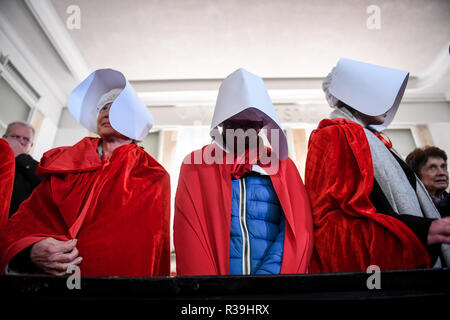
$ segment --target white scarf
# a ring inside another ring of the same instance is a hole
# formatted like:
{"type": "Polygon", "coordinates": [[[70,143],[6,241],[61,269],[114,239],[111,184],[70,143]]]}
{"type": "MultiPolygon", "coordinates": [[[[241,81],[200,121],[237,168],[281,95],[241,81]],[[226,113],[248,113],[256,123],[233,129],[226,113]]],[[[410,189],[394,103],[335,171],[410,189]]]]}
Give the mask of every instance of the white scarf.
{"type": "MultiPolygon", "coordinates": [[[[374,172],[374,176],[392,208],[395,212],[401,215],[405,214],[434,219],[440,219],[441,217],[434,204],[431,198],[420,179],[416,177],[416,190],[414,190],[399,163],[380,139],[371,131],[366,128],[364,128],[365,133],[370,147],[374,172]]],[[[365,125],[344,107],[335,110],[331,113],[330,118],[344,118],[355,122],[363,126],[365,125]]],[[[442,244],[441,249],[442,253],[447,265],[450,266],[450,245],[442,244]]],[[[442,267],[439,257],[434,267],[442,267]]],[[[401,156],[393,149],[390,150],[401,159],[401,156]]]]}

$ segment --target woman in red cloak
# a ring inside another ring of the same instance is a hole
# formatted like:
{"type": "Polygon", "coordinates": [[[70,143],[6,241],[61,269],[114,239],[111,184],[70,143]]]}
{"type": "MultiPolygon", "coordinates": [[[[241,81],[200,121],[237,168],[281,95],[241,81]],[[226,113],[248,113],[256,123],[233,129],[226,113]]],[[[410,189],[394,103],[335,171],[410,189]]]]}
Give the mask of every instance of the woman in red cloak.
{"type": "Polygon", "coordinates": [[[42,272],[55,275],[64,275],[69,266],[78,265],[81,276],[146,276],[169,275],[170,269],[169,229],[170,199],[169,174],[152,157],[134,142],[145,137],[153,123],[152,116],[121,73],[110,69],[103,69],[93,73],[74,90],[69,98],[68,106],[74,117],[90,130],[99,134],[100,138],[85,138],[73,146],[56,148],[45,153],[36,171],[45,178],[29,199],[22,204],[17,212],[0,231],[0,267],[1,273],[9,263],[8,270],[23,272],[42,272]]]}
{"type": "Polygon", "coordinates": [[[227,77],[221,84],[212,121],[210,134],[214,141],[187,156],[181,167],[175,202],[174,239],[178,275],[280,274],[307,273],[313,246],[312,220],[308,196],[295,164],[288,156],[286,139],[264,83],[260,77],[242,69],[238,69],[227,77]],[[262,127],[267,133],[267,138],[272,148],[270,153],[257,136],[262,127]],[[218,126],[225,129],[220,135],[218,126]]]}
{"type": "Polygon", "coordinates": [[[313,215],[315,248],[311,264],[311,272],[365,271],[370,265],[377,265],[381,270],[413,268],[448,265],[450,261],[449,243],[450,219],[441,219],[423,185],[395,151],[390,142],[381,132],[392,121],[404,92],[408,78],[408,72],[378,66],[347,59],[340,59],[337,66],[326,79],[323,86],[329,103],[334,109],[330,119],[322,120],[310,136],[306,166],[305,185],[310,197],[313,215]]]}
{"type": "Polygon", "coordinates": [[[8,218],[8,213],[13,189],[15,169],[15,160],[13,151],[6,140],[0,138],[0,153],[1,157],[0,168],[0,230],[6,222],[8,218]]]}

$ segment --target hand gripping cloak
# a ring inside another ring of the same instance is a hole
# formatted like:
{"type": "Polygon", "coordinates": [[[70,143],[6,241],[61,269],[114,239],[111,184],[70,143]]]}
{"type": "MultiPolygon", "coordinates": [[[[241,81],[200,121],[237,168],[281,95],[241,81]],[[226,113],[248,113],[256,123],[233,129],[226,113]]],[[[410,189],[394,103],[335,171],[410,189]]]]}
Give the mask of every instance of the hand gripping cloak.
{"type": "Polygon", "coordinates": [[[97,153],[98,138],[85,138],[71,147],[62,147],[51,150],[44,154],[38,168],[37,173],[46,177],[8,222],[0,234],[0,269],[2,273],[7,263],[19,252],[36,242],[49,237],[61,240],[78,239],[77,247],[83,260],[80,266],[82,276],[146,276],[169,275],[170,269],[170,248],[169,231],[170,209],[170,185],[168,173],[149,155],[134,143],[116,148],[109,160],[102,160],[97,153]]]}
{"type": "Polygon", "coordinates": [[[306,166],[305,185],[310,197],[313,215],[315,248],[311,261],[311,272],[332,272],[365,271],[369,265],[377,265],[382,270],[429,267],[430,261],[427,251],[415,234],[402,222],[388,215],[377,213],[369,198],[373,187],[374,175],[370,148],[362,126],[351,121],[343,119],[321,120],[317,129],[310,136],[306,166]]]}

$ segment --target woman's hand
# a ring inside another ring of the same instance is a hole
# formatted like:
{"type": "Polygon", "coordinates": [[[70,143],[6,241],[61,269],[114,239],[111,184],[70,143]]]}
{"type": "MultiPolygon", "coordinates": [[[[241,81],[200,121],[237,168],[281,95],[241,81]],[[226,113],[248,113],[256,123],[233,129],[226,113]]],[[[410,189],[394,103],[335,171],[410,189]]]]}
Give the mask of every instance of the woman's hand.
{"type": "Polygon", "coordinates": [[[81,263],[83,257],[78,257],[79,252],[76,247],[77,241],[78,240],[74,239],[67,241],[60,241],[53,238],[47,238],[38,242],[37,242],[32,246],[31,253],[31,261],[40,269],[48,274],[60,276],[65,275],[67,268],[71,265],[77,265],[81,263]]]}
{"type": "Polygon", "coordinates": [[[443,243],[450,244],[450,217],[446,217],[441,219],[435,220],[431,223],[428,234],[427,241],[429,245],[435,244],[439,244],[443,243]]]}

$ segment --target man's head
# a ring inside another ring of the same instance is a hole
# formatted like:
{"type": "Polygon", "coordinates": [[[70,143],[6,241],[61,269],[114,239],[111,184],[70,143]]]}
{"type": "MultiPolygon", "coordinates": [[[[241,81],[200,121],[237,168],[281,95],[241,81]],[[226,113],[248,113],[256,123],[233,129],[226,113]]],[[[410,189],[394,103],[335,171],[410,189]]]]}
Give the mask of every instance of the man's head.
{"type": "Polygon", "coordinates": [[[17,141],[23,148],[24,153],[28,154],[33,146],[33,141],[35,134],[35,129],[30,125],[26,123],[17,121],[18,122],[13,122],[8,125],[5,133],[2,137],[7,140],[11,139],[17,141]]]}
{"type": "Polygon", "coordinates": [[[447,154],[442,150],[433,146],[427,146],[423,148],[418,148],[414,150],[407,156],[406,161],[407,163],[414,171],[421,180],[431,195],[436,197],[440,197],[445,189],[448,187],[449,181],[449,177],[447,165],[447,154]]]}

